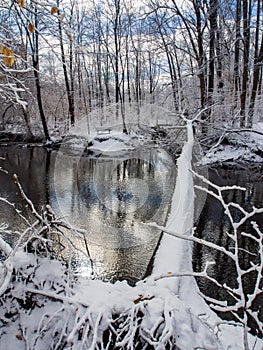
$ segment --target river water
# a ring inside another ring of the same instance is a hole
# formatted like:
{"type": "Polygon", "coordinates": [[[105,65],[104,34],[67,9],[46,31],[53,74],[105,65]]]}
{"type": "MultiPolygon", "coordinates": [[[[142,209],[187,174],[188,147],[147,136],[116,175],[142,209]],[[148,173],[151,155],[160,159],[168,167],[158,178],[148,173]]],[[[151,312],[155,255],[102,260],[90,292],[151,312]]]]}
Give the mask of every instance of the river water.
{"type": "MultiPolygon", "coordinates": [[[[164,226],[176,179],[176,167],[174,162],[165,151],[153,149],[131,152],[112,157],[99,154],[88,156],[78,153],[47,151],[40,147],[25,148],[19,147],[8,147],[0,149],[0,154],[5,160],[1,161],[1,166],[9,172],[7,174],[0,172],[0,195],[6,198],[18,208],[26,210],[12,178],[13,173],[17,175],[25,192],[40,212],[44,204],[50,204],[58,217],[62,217],[68,224],[86,231],[85,235],[69,235],[77,249],[65,249],[61,251],[62,258],[67,258],[71,254],[71,262],[75,270],[85,275],[109,281],[127,279],[131,284],[144,277],[150,260],[158,242],[161,234],[159,230],[148,227],[145,223],[154,222],[164,226]],[[88,259],[80,250],[88,252],[92,260],[88,259]]],[[[8,222],[12,230],[23,231],[23,223],[16,214],[12,207],[0,202],[0,222],[8,222]]],[[[4,237],[10,244],[14,244],[18,237],[18,233],[4,237]]]]}
{"type": "MultiPolygon", "coordinates": [[[[237,166],[230,168],[211,168],[209,171],[209,178],[213,183],[221,186],[238,185],[247,189],[246,191],[237,190],[225,191],[222,196],[227,203],[238,203],[249,213],[252,209],[252,205],[259,208],[263,206],[263,177],[262,172],[258,167],[252,168],[238,168],[237,166]]],[[[224,212],[223,207],[218,200],[211,196],[208,196],[200,216],[196,223],[196,234],[198,237],[216,244],[230,251],[234,252],[234,242],[229,236],[233,231],[232,225],[224,212]]],[[[209,275],[222,285],[226,285],[234,289],[238,287],[237,280],[237,271],[234,262],[224,254],[220,252],[199,244],[194,246],[193,257],[193,267],[195,271],[202,271],[207,261],[213,261],[216,263],[210,266],[208,270],[209,275]]],[[[256,264],[260,263],[260,256],[259,245],[254,242],[251,238],[241,237],[241,231],[255,237],[259,237],[252,226],[249,219],[238,229],[239,255],[240,267],[244,270],[250,269],[252,263],[256,264]]],[[[233,305],[235,301],[224,288],[216,286],[216,284],[204,278],[198,278],[197,281],[201,292],[207,296],[222,301],[227,300],[228,304],[233,305]]],[[[245,274],[242,279],[242,283],[245,295],[253,294],[256,278],[255,272],[245,274]]],[[[263,321],[263,292],[260,292],[250,308],[255,312],[259,312],[259,316],[263,321]]],[[[234,207],[231,211],[235,222],[238,222],[243,216],[240,210],[234,207]]],[[[263,214],[257,214],[251,219],[256,222],[261,230],[263,226],[263,214]]],[[[262,334],[262,328],[261,331],[249,316],[249,324],[255,334],[262,334]]],[[[228,320],[233,320],[233,315],[229,312],[222,312],[218,315],[228,320]]],[[[263,289],[263,281],[261,280],[260,288],[263,289]]],[[[197,191],[197,197],[201,192],[197,191]]]]}
{"type": "MultiPolygon", "coordinates": [[[[0,195],[16,205],[17,209],[25,209],[12,178],[12,174],[17,174],[25,192],[39,211],[44,204],[50,204],[57,214],[62,217],[71,225],[87,231],[84,237],[72,236],[75,246],[84,250],[88,247],[90,255],[94,263],[93,270],[89,259],[77,250],[71,251],[73,264],[76,269],[85,275],[112,281],[125,278],[132,283],[144,277],[150,260],[162,233],[142,223],[155,222],[161,225],[165,223],[176,179],[176,164],[165,151],[153,149],[132,152],[112,157],[99,154],[87,157],[81,153],[71,154],[67,152],[47,151],[41,147],[24,148],[20,147],[1,147],[0,156],[4,158],[0,165],[7,170],[8,174],[0,172],[0,195]]],[[[209,169],[209,179],[219,185],[237,184],[248,188],[246,192],[234,190],[226,193],[227,201],[236,201],[249,210],[251,205],[262,206],[263,201],[262,178],[260,171],[251,169],[226,169],[222,168],[209,169]]],[[[198,236],[228,248],[230,243],[226,233],[230,228],[229,222],[224,215],[222,206],[213,198],[208,195],[201,213],[196,218],[197,231],[198,236]]],[[[193,267],[198,271],[202,269],[207,259],[216,260],[216,265],[211,271],[220,282],[234,283],[235,269],[223,255],[201,246],[196,246],[193,255],[193,267]]],[[[23,230],[23,224],[13,209],[5,204],[0,203],[0,223],[7,222],[12,231],[23,230]]],[[[208,294],[212,289],[215,297],[224,292],[215,289],[206,281],[200,279],[199,284],[202,291],[208,294]]],[[[17,240],[18,235],[4,236],[12,245],[17,240]]],[[[247,248],[253,251],[254,247],[244,240],[244,245],[248,244],[247,248]]],[[[262,226],[262,216],[257,215],[258,224],[262,226]]],[[[62,252],[63,257],[67,258],[68,250],[62,252]]],[[[243,255],[244,265],[248,260],[246,254],[243,255]]],[[[245,230],[251,230],[248,224],[245,230]]],[[[202,195],[197,191],[197,198],[202,195]]],[[[247,283],[249,292],[250,279],[247,283]]]]}

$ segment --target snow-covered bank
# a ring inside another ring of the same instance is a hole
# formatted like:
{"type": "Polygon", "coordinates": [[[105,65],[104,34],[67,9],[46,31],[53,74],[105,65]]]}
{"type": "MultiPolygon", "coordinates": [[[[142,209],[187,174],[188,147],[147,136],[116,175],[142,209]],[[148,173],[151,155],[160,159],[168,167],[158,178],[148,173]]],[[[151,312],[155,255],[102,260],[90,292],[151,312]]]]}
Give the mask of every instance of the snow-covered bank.
{"type": "Polygon", "coordinates": [[[129,135],[121,133],[116,133],[115,131],[115,133],[103,135],[96,135],[92,138],[90,139],[89,144],[87,148],[90,151],[99,151],[103,153],[114,153],[120,151],[127,151],[132,150],[136,147],[138,146],[138,142],[136,138],[132,137],[129,135]]]}
{"type": "Polygon", "coordinates": [[[223,132],[217,142],[210,147],[208,150],[204,142],[204,145],[205,154],[201,161],[201,165],[206,165],[226,163],[253,164],[253,163],[263,164],[263,123],[257,123],[252,131],[248,131],[236,130],[225,132],[223,132]]]}

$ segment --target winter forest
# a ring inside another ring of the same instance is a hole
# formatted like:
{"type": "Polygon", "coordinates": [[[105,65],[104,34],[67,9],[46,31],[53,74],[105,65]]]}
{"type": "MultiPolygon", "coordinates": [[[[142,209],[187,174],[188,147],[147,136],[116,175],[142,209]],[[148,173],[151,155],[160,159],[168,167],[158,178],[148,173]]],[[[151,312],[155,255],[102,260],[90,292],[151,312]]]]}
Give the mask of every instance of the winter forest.
{"type": "Polygon", "coordinates": [[[0,350],[63,350],[119,350],[263,350],[263,344],[263,204],[262,170],[263,159],[263,2],[259,0],[54,0],[0,0],[0,350]]]}

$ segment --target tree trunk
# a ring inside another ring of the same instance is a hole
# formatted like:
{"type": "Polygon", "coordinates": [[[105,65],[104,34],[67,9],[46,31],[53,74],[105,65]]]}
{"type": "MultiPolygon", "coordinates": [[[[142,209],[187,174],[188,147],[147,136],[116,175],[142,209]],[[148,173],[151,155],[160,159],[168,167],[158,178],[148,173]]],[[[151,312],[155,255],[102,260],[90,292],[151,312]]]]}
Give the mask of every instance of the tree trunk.
{"type": "MultiPolygon", "coordinates": [[[[73,91],[71,91],[72,85],[72,83],[70,88],[70,85],[67,67],[66,62],[66,58],[64,49],[63,38],[63,34],[61,20],[59,15],[58,17],[58,21],[59,37],[61,53],[61,58],[63,69],[65,83],[66,87],[66,91],[68,100],[68,104],[70,119],[70,123],[72,126],[75,122],[74,102],[74,100],[73,91]]],[[[59,7],[59,0],[57,0],[57,7],[59,7]]],[[[69,44],[72,45],[72,43],[69,44]]]]}
{"type": "Polygon", "coordinates": [[[238,96],[238,95],[240,88],[240,76],[239,72],[240,60],[240,50],[241,30],[241,0],[236,0],[236,24],[235,39],[235,43],[234,64],[234,77],[235,97],[235,107],[237,106],[238,96]]]}
{"type": "Polygon", "coordinates": [[[250,43],[250,17],[249,4],[249,0],[243,0],[243,39],[244,44],[243,53],[243,65],[242,84],[242,88],[240,100],[241,113],[240,122],[240,127],[245,127],[246,125],[246,111],[247,93],[248,87],[249,71],[248,67],[249,63],[249,59],[250,53],[249,55],[250,43]]]}
{"type": "Polygon", "coordinates": [[[211,105],[213,104],[213,96],[215,81],[215,49],[216,45],[217,27],[217,18],[218,0],[211,0],[210,3],[210,7],[209,20],[210,24],[209,39],[209,66],[208,87],[208,104],[211,105]]]}
{"type": "MultiPolygon", "coordinates": [[[[201,18],[200,5],[198,1],[194,1],[194,6],[196,17],[197,40],[198,48],[198,57],[197,55],[198,63],[198,67],[199,71],[198,75],[200,83],[200,95],[201,109],[205,108],[207,100],[206,91],[205,67],[205,56],[203,42],[202,20],[201,18]]],[[[207,117],[206,113],[203,113],[201,117],[204,121],[207,117]]]]}
{"type": "Polygon", "coordinates": [[[255,44],[254,63],[253,82],[249,108],[247,126],[251,128],[253,124],[253,119],[255,104],[258,89],[260,80],[260,75],[262,67],[263,59],[263,35],[262,33],[261,40],[260,49],[258,53],[259,39],[259,34],[261,18],[260,19],[261,5],[261,0],[258,0],[257,11],[256,33],[255,34],[255,44]]]}
{"type": "Polygon", "coordinates": [[[34,45],[32,57],[33,67],[34,77],[37,95],[37,100],[39,112],[42,124],[45,137],[46,141],[50,140],[50,137],[47,124],[45,115],[42,102],[42,98],[40,81],[39,72],[39,42],[38,21],[38,13],[37,4],[35,4],[34,15],[34,26],[33,39],[34,45]]]}
{"type": "Polygon", "coordinates": [[[257,57],[254,62],[254,66],[253,83],[249,109],[248,117],[248,121],[247,125],[248,127],[252,127],[253,123],[253,118],[256,98],[259,84],[260,80],[260,75],[262,67],[263,61],[263,33],[262,35],[260,49],[259,53],[257,57]]]}

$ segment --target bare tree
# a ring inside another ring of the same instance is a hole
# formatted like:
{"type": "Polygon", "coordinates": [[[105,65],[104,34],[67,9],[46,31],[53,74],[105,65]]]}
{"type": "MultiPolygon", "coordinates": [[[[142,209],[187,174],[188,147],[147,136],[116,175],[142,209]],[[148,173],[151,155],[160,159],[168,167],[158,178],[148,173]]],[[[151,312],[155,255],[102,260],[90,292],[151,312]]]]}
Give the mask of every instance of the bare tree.
{"type": "MultiPolygon", "coordinates": [[[[58,26],[59,38],[61,54],[61,58],[63,69],[65,83],[67,96],[68,100],[68,105],[71,125],[75,124],[75,117],[74,96],[74,92],[73,69],[73,38],[72,33],[69,32],[68,28],[63,36],[63,30],[64,12],[59,8],[60,4],[60,0],[57,0],[57,9],[56,13],[58,14],[58,26]],[[68,66],[66,60],[66,56],[64,46],[64,35],[66,35],[69,41],[69,74],[68,71],[68,66]]],[[[72,20],[74,8],[74,4],[71,4],[70,15],[70,23],[72,20]]]]}

